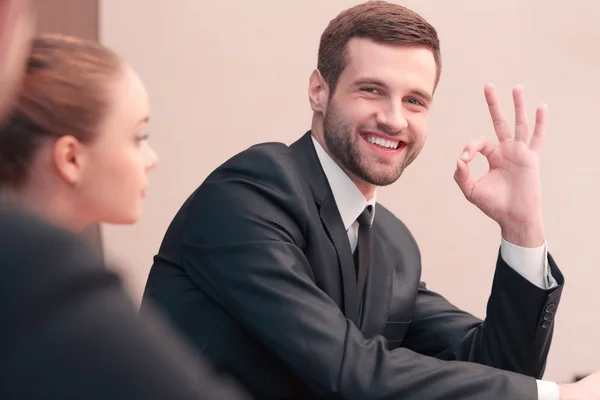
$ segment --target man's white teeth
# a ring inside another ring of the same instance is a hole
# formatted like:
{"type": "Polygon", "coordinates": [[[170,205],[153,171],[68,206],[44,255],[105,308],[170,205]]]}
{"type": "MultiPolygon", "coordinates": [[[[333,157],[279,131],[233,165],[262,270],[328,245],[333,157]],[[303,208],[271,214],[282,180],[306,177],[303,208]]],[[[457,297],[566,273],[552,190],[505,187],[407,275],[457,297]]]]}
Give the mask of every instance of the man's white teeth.
{"type": "Polygon", "coordinates": [[[382,147],[393,149],[397,149],[399,147],[400,141],[387,140],[377,136],[371,135],[367,135],[369,136],[363,136],[363,138],[371,143],[376,144],[382,147]]]}

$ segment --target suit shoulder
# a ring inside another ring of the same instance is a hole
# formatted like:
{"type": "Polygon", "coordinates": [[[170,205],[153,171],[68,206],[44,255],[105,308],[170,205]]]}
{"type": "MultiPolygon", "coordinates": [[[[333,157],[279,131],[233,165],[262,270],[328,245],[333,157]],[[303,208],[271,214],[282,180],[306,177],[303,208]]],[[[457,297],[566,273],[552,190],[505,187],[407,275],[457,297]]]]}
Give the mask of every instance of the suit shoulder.
{"type": "Polygon", "coordinates": [[[249,148],[232,157],[212,172],[208,177],[188,198],[174,219],[169,230],[178,233],[172,237],[194,238],[188,240],[201,240],[212,243],[219,241],[232,242],[236,237],[246,241],[242,227],[257,227],[256,221],[261,221],[263,232],[266,226],[277,226],[264,234],[272,234],[279,239],[302,243],[307,220],[307,205],[312,199],[295,160],[292,149],[281,143],[263,143],[249,148]]]}
{"type": "Polygon", "coordinates": [[[283,182],[296,181],[301,178],[300,168],[297,163],[292,149],[284,143],[276,142],[267,142],[254,145],[232,157],[221,165],[211,174],[207,180],[220,179],[233,176],[242,177],[257,182],[268,182],[271,184],[275,184],[283,182]]]}
{"type": "Polygon", "coordinates": [[[176,248],[180,236],[184,234],[190,235],[209,226],[214,230],[216,226],[222,226],[224,220],[240,219],[247,220],[249,215],[260,213],[262,218],[270,218],[275,221],[289,220],[291,215],[300,221],[295,225],[304,226],[306,218],[304,208],[310,193],[307,189],[292,149],[284,143],[269,142],[254,145],[238,153],[227,160],[210,173],[206,179],[191,193],[176,214],[170,225],[161,249],[168,247],[176,248]],[[203,225],[189,222],[203,220],[203,225]]]}
{"type": "Polygon", "coordinates": [[[0,282],[0,316],[13,309],[6,309],[8,298],[13,303],[19,303],[22,307],[46,296],[53,292],[69,286],[75,281],[82,285],[82,277],[95,276],[103,271],[102,263],[93,254],[84,241],[68,233],[30,215],[14,210],[0,210],[0,253],[4,262],[0,282]]]}
{"type": "Polygon", "coordinates": [[[293,151],[288,145],[280,142],[267,142],[254,145],[232,157],[224,165],[240,163],[253,163],[252,165],[256,167],[289,164],[294,162],[293,151]]]}
{"type": "Polygon", "coordinates": [[[87,255],[87,247],[81,239],[32,215],[16,209],[1,209],[0,214],[0,252],[6,256],[10,261],[19,260],[36,260],[49,262],[68,254],[87,255]]]}

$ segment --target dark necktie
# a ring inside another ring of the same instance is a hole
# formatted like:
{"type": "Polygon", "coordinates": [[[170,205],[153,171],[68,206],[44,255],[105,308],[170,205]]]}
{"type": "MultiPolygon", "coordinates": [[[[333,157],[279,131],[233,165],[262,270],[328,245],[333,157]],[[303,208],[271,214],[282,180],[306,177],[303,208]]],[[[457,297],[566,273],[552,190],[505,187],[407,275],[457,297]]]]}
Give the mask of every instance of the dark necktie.
{"type": "Polygon", "coordinates": [[[360,306],[362,303],[365,285],[368,272],[370,266],[372,246],[372,206],[367,206],[357,219],[359,225],[358,238],[358,242],[354,256],[355,265],[357,280],[358,300],[360,306]]]}

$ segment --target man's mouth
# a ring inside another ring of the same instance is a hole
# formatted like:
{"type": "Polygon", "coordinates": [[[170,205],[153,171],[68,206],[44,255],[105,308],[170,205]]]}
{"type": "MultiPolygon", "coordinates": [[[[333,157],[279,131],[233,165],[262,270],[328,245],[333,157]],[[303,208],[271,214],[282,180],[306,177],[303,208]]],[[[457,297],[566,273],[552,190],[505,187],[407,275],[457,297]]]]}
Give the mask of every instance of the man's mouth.
{"type": "Polygon", "coordinates": [[[403,147],[407,144],[400,140],[388,139],[374,134],[368,133],[360,133],[361,137],[365,140],[374,145],[383,149],[392,150],[396,150],[403,147]]]}

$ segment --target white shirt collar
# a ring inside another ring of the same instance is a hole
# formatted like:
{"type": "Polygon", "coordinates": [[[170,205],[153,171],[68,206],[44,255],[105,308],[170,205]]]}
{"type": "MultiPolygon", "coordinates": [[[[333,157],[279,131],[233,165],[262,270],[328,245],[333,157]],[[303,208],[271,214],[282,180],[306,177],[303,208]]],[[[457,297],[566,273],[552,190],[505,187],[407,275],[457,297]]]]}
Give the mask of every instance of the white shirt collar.
{"type": "Polygon", "coordinates": [[[368,202],[355,184],[333,159],[327,153],[314,137],[311,136],[320,163],[328,181],[345,228],[347,231],[368,205],[372,205],[372,213],[373,219],[375,214],[376,192],[368,202]]]}

